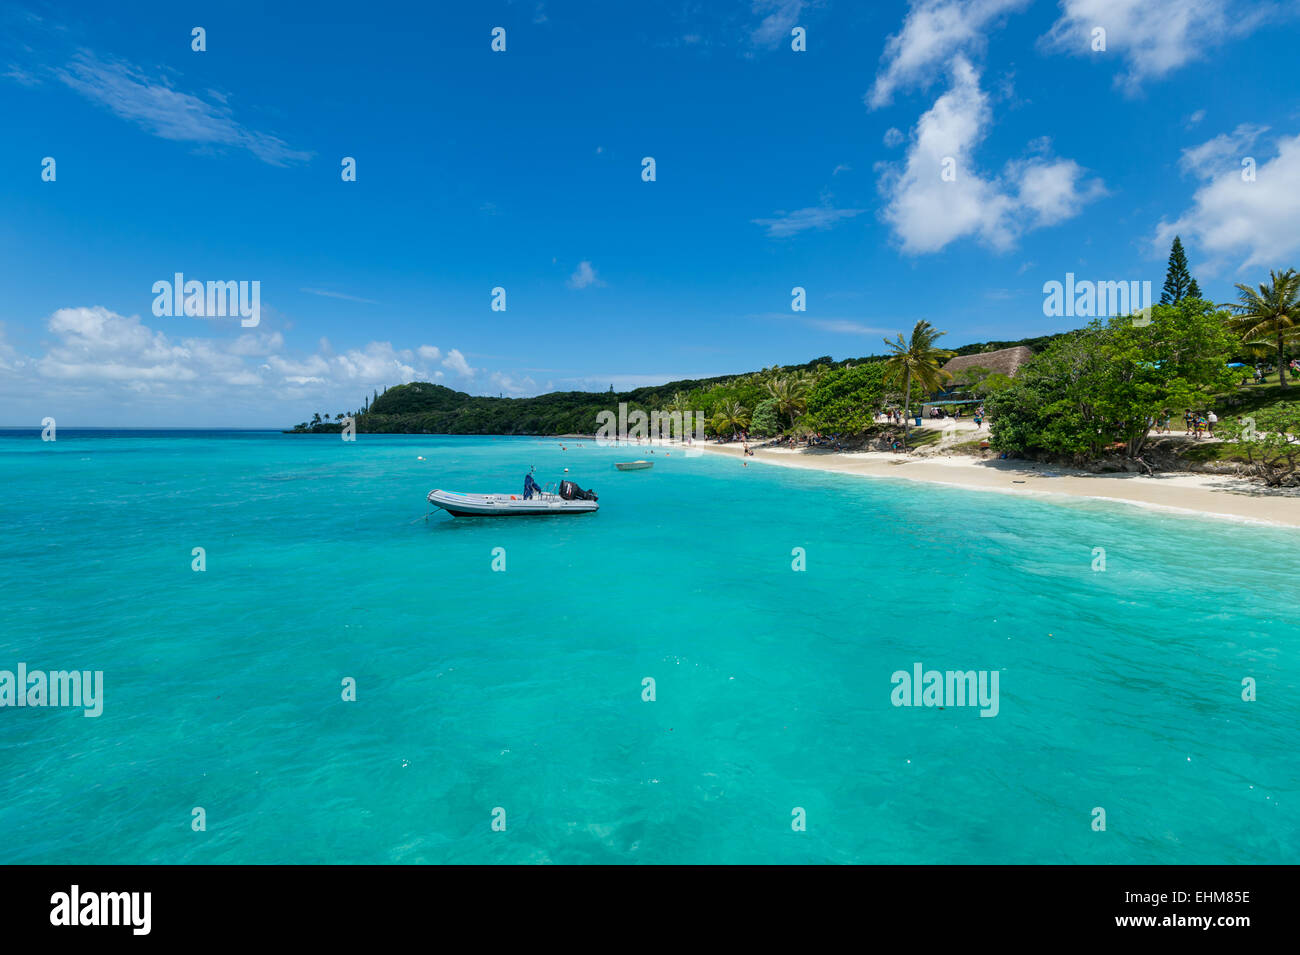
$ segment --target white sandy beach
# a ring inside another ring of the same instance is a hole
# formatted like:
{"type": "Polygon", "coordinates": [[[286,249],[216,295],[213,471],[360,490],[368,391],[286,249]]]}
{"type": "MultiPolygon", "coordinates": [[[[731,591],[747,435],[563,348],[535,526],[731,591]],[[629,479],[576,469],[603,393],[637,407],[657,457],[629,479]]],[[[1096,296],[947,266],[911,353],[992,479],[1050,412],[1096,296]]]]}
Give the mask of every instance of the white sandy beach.
{"type": "MultiPolygon", "coordinates": [[[[1300,527],[1300,489],[1270,490],[1257,483],[1231,476],[1183,472],[1152,475],[1128,474],[1095,474],[1031,461],[984,459],[962,454],[913,456],[889,452],[835,452],[823,449],[755,448],[748,465],[772,465],[846,473],[869,477],[898,478],[1001,493],[1115,501],[1174,512],[1257,523],[1300,527]]],[[[741,467],[742,444],[695,443],[691,449],[733,457],[741,467]]],[[[629,459],[644,457],[649,445],[628,445],[629,459]]],[[[677,442],[653,442],[656,449],[666,445],[669,451],[683,447],[677,442]]]]}
{"type": "MultiPolygon", "coordinates": [[[[1093,474],[1034,462],[976,458],[964,455],[915,457],[889,452],[838,453],[819,449],[757,449],[749,461],[790,467],[818,469],[866,476],[900,478],[1010,494],[1054,495],[1124,502],[1142,506],[1252,522],[1300,527],[1300,496],[1295,489],[1272,491],[1244,479],[1221,475],[1176,473],[1148,476],[1136,474],[1093,474]]],[[[740,444],[722,445],[708,443],[694,445],[706,451],[741,458],[743,454],[740,444]]]]}

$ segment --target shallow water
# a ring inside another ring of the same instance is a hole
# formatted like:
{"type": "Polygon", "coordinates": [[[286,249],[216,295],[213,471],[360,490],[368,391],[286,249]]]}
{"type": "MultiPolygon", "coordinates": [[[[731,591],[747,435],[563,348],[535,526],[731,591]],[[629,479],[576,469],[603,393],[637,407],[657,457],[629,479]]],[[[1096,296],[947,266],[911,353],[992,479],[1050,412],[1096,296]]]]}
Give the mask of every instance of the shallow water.
{"type": "Polygon", "coordinates": [[[1176,516],[1106,502],[1074,504],[657,452],[653,471],[617,473],[612,462],[650,455],[540,439],[284,435],[265,433],[60,432],[57,443],[13,431],[0,436],[0,583],[6,596],[0,668],[103,670],[103,715],[58,708],[0,708],[0,862],[619,862],[1294,863],[1300,843],[1300,661],[1295,610],[1300,557],[1295,531],[1176,516]],[[601,495],[598,515],[511,520],[427,518],[429,489],[519,491],[530,464],[544,483],[568,475],[601,495]],[[920,661],[926,669],[999,671],[999,708],[893,706],[891,675],[920,661]],[[357,680],[357,702],[340,699],[345,677],[357,680]],[[206,549],[206,571],[191,570],[193,547],[206,549]],[[1244,678],[1256,680],[1258,701],[1242,701],[1244,678]],[[192,831],[193,808],[206,810],[207,831],[192,831]],[[1094,807],[1105,808],[1106,831],[1092,830],[1094,807]],[[492,571],[494,548],[505,548],[506,571],[492,571]],[[1093,571],[1093,548],[1106,549],[1106,570],[1093,571]],[[793,548],[805,549],[806,571],[792,570],[793,548]],[[807,831],[792,831],[794,808],[806,812],[807,831]],[[655,701],[641,700],[645,677],[655,679],[655,701]],[[491,828],[495,808],[505,809],[506,831],[491,828]]]}

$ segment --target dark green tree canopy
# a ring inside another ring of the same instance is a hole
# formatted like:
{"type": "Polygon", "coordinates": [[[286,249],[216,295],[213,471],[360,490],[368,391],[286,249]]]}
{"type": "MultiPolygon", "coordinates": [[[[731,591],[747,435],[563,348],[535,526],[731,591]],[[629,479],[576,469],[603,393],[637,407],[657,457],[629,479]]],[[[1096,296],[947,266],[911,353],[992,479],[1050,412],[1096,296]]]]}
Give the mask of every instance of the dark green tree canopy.
{"type": "Polygon", "coordinates": [[[885,369],[882,363],[877,362],[828,372],[808,394],[806,425],[810,430],[854,434],[864,432],[872,426],[876,412],[880,409],[886,392],[885,369]]]}
{"type": "Polygon", "coordinates": [[[759,402],[754,409],[751,417],[750,434],[755,437],[768,437],[778,434],[782,428],[777,412],[777,401],[772,397],[759,402]]]}
{"type": "Polygon", "coordinates": [[[1135,325],[1130,316],[1095,321],[1086,328],[1068,334],[1025,365],[1010,386],[992,393],[985,402],[992,421],[993,447],[1018,453],[1043,452],[1087,460],[1100,456],[1108,447],[1122,444],[1131,458],[1141,453],[1153,425],[1166,410],[1209,407],[1215,395],[1231,387],[1234,373],[1226,364],[1236,344],[1226,327],[1227,313],[1207,302],[1188,299],[1176,305],[1155,305],[1148,325],[1135,325]]]}

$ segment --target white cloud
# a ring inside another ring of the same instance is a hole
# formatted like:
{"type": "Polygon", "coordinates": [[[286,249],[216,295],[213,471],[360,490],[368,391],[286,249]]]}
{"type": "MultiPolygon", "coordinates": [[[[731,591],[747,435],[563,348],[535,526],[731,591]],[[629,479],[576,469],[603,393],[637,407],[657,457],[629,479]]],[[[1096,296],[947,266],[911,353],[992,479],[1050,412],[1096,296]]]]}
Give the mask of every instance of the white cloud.
{"type": "Polygon", "coordinates": [[[806,4],[805,0],[753,0],[752,9],[756,15],[765,15],[751,33],[751,42],[756,46],[771,48],[790,38],[792,28],[798,24],[798,19],[806,4]]]}
{"type": "Polygon", "coordinates": [[[1171,223],[1161,219],[1153,239],[1153,253],[1163,255],[1175,234],[1210,257],[1207,262],[1197,265],[1213,273],[1222,268],[1289,268],[1300,249],[1300,135],[1282,138],[1276,142],[1276,155],[1264,162],[1257,156],[1254,182],[1243,179],[1240,153],[1235,152],[1232,143],[1253,142],[1263,130],[1257,127],[1240,127],[1229,137],[1220,136],[1184,153],[1183,168],[1204,181],[1193,197],[1191,207],[1171,223]]]}
{"type": "Polygon", "coordinates": [[[152,78],[136,67],[119,60],[103,61],[87,50],[77,52],[65,67],[53,72],[65,85],[124,119],[163,139],[246,149],[268,164],[282,166],[311,159],[313,153],[294,150],[278,137],[248,129],[233,119],[233,111],[222,102],[212,103],[192,94],[176,91],[166,77],[152,78]]]}
{"type": "Polygon", "coordinates": [[[4,324],[0,322],[0,373],[16,373],[26,364],[26,360],[18,352],[16,348],[6,342],[4,324]]]}
{"type": "Polygon", "coordinates": [[[361,349],[352,349],[331,358],[328,369],[330,380],[342,383],[368,383],[381,381],[390,382],[405,382],[419,379],[423,375],[410,363],[410,351],[396,351],[390,342],[370,342],[361,349]]]}
{"type": "Polygon", "coordinates": [[[40,79],[33,74],[14,64],[10,64],[8,71],[0,75],[13,80],[21,85],[29,87],[34,87],[40,85],[40,79]]]}
{"type": "Polygon", "coordinates": [[[585,260],[580,262],[577,268],[568,281],[569,287],[576,289],[586,288],[593,285],[600,285],[604,284],[598,277],[590,262],[585,260]]]}
{"type": "Polygon", "coordinates": [[[1095,179],[1084,182],[1086,171],[1073,160],[1046,161],[1034,159],[1007,163],[1004,179],[1018,184],[1016,196],[1018,207],[1031,213],[1033,218],[1028,228],[1047,226],[1076,216],[1084,205],[1106,194],[1100,181],[1095,179]]]}
{"type": "Polygon", "coordinates": [[[257,357],[272,354],[285,348],[283,334],[277,331],[272,333],[257,332],[240,334],[228,347],[228,352],[232,355],[252,357],[257,357]]]}
{"type": "Polygon", "coordinates": [[[766,218],[750,220],[755,224],[766,227],[768,237],[779,238],[791,236],[810,229],[828,229],[841,220],[854,217],[866,210],[859,209],[836,209],[829,206],[803,208],[789,213],[778,211],[775,218],[766,218]]]}
{"type": "Polygon", "coordinates": [[[381,304],[375,301],[363,298],[326,290],[310,288],[301,288],[299,291],[321,297],[326,297],[359,303],[375,305],[381,304]]]}
{"type": "MultiPolygon", "coordinates": [[[[1077,214],[1082,206],[1105,193],[1099,180],[1084,181],[1085,171],[1074,161],[1037,156],[1007,163],[1000,178],[983,178],[974,159],[975,148],[984,140],[991,116],[987,95],[979,88],[979,75],[965,58],[958,56],[952,66],[950,87],[919,120],[903,168],[886,164],[879,186],[888,203],[884,215],[907,253],[936,252],[958,238],[972,236],[998,250],[1007,250],[1026,231],[1058,223],[1077,214]],[[955,178],[948,182],[941,173],[951,164],[955,178]]],[[[1046,146],[1039,140],[1035,148],[1042,150],[1046,146]]]]}
{"type": "Polygon", "coordinates": [[[1272,14],[1269,5],[1240,0],[1061,0],[1061,15],[1040,42],[1046,50],[1089,56],[1123,56],[1127,69],[1116,76],[1115,84],[1133,93],[1144,80],[1163,77],[1191,61],[1203,58],[1207,51],[1231,37],[1249,34],[1272,14]],[[1093,30],[1099,27],[1105,29],[1106,51],[1093,52],[1093,30]]]}
{"type": "Polygon", "coordinates": [[[529,376],[519,378],[499,372],[493,372],[488,380],[502,392],[513,397],[538,393],[535,380],[529,376]]]}
{"type": "Polygon", "coordinates": [[[471,368],[462,353],[457,349],[451,349],[446,355],[442,362],[443,367],[447,368],[464,377],[468,378],[473,377],[475,373],[475,369],[471,368]]]}
{"type": "Polygon", "coordinates": [[[1241,160],[1250,154],[1258,138],[1268,131],[1268,127],[1242,123],[1230,134],[1225,133],[1197,146],[1184,150],[1179,161],[1182,170],[1199,178],[1206,179],[1230,169],[1235,172],[1241,171],[1241,160]]]}
{"type": "MultiPolygon", "coordinates": [[[[300,416],[303,401],[322,407],[353,407],[374,388],[413,381],[446,379],[436,363],[467,380],[476,374],[459,350],[423,345],[413,349],[398,348],[389,342],[372,342],[336,353],[324,338],[312,353],[287,353],[282,332],[244,331],[229,337],[178,337],[168,332],[198,325],[177,319],[166,331],[147,327],[138,316],[123,316],[101,306],[57,309],[45,323],[50,340],[41,355],[25,356],[0,336],[0,378],[8,395],[16,388],[39,407],[74,408],[83,421],[111,408],[118,421],[142,414],[144,424],[208,417],[213,424],[232,423],[238,412],[258,414],[262,423],[277,416],[300,416]]],[[[528,388],[533,382],[527,378],[513,383],[512,391],[528,388]]]]}
{"type": "Polygon", "coordinates": [[[906,140],[904,135],[898,128],[891,127],[884,133],[883,140],[885,147],[894,148],[901,144],[906,140]]]}
{"type": "Polygon", "coordinates": [[[987,30],[1001,15],[1024,8],[1031,0],[914,0],[901,30],[887,40],[882,59],[882,67],[871,90],[863,99],[872,110],[889,104],[896,90],[914,85],[923,86],[935,77],[938,64],[947,62],[959,54],[969,54],[983,48],[987,30]]]}
{"type": "Polygon", "coordinates": [[[810,326],[825,331],[842,334],[868,335],[885,334],[891,334],[896,329],[889,329],[866,326],[858,322],[841,319],[809,319],[805,322],[810,326]]]}
{"type": "Polygon", "coordinates": [[[102,307],[58,309],[49,319],[48,328],[59,341],[35,364],[39,374],[47,378],[144,382],[155,381],[184,381],[197,379],[208,355],[197,355],[183,344],[172,345],[163,333],[154,331],[142,325],[138,317],[124,318],[102,307]]]}

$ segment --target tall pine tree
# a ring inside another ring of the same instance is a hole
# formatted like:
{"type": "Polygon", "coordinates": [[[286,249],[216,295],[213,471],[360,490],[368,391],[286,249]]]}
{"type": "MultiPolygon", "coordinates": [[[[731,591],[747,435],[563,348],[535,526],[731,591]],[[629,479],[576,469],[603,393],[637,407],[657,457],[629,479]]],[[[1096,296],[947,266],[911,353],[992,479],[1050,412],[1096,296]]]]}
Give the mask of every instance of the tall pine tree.
{"type": "Polygon", "coordinates": [[[1168,261],[1167,277],[1164,284],[1160,304],[1175,304],[1186,298],[1201,298],[1201,292],[1195,279],[1191,277],[1187,265],[1186,255],[1179,236],[1175,236],[1168,261]]]}

